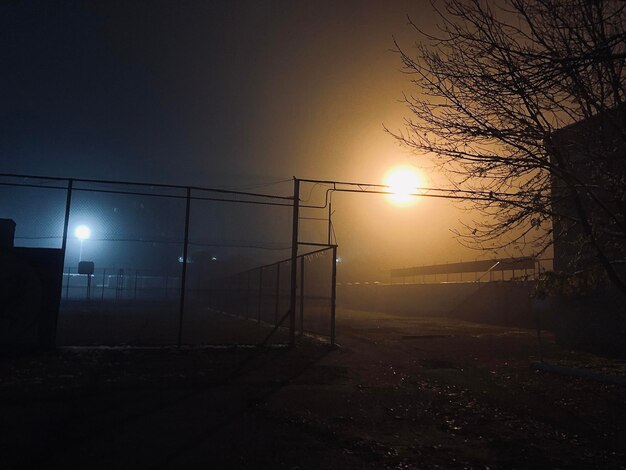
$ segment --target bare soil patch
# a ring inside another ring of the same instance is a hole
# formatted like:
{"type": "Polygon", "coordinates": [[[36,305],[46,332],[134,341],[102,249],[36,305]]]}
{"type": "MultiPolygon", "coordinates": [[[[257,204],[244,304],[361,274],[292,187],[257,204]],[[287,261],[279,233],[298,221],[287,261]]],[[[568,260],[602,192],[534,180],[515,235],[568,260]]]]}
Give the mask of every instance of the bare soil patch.
{"type": "MultiPolygon", "coordinates": [[[[373,312],[338,311],[338,348],[304,337],[295,348],[232,349],[62,349],[55,353],[3,357],[0,362],[0,468],[290,468],[294,469],[401,468],[624,468],[626,443],[626,390],[620,386],[537,371],[529,366],[538,359],[535,332],[445,319],[392,316],[373,312]]],[[[623,376],[625,363],[559,348],[548,335],[544,353],[552,363],[572,367],[588,367],[607,375],[623,376]]]]}

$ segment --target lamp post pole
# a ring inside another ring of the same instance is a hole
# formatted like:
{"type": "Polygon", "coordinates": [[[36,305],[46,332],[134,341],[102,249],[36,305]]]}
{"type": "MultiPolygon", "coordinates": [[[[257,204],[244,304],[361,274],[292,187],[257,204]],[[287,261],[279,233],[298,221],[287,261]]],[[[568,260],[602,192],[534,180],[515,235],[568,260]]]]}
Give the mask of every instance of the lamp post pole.
{"type": "Polygon", "coordinates": [[[300,180],[294,177],[293,211],[292,230],[291,263],[290,296],[290,302],[289,306],[290,312],[289,337],[290,345],[294,346],[295,342],[296,298],[297,266],[299,218],[299,206],[300,184],[300,180]]]}

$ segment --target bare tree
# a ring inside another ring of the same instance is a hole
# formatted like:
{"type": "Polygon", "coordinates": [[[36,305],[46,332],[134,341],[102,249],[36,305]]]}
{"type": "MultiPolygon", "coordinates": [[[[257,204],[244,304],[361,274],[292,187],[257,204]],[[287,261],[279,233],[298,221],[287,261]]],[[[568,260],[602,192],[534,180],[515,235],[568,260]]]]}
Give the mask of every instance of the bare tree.
{"type": "Polygon", "coordinates": [[[625,2],[614,0],[503,0],[503,4],[480,0],[446,0],[442,5],[433,4],[439,14],[438,33],[429,35],[411,22],[419,37],[415,50],[410,52],[395,43],[405,69],[417,90],[404,98],[411,112],[404,131],[391,133],[418,155],[433,156],[454,187],[485,198],[468,202],[473,210],[481,211],[482,218],[459,234],[469,246],[492,249],[532,244],[536,254],[561,241],[575,270],[600,272],[626,293],[626,283],[620,266],[626,253],[626,114],[625,63],[626,57],[625,2]]]}

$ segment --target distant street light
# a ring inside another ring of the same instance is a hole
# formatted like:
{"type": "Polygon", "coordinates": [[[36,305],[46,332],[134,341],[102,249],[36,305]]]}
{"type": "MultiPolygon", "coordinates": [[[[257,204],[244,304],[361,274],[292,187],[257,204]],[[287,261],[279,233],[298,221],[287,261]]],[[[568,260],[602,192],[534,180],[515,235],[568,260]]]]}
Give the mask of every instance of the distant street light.
{"type": "Polygon", "coordinates": [[[78,239],[83,240],[90,238],[91,234],[91,231],[89,227],[85,225],[80,225],[76,227],[75,231],[75,235],[78,239]]]}
{"type": "Polygon", "coordinates": [[[79,261],[83,260],[82,259],[83,246],[84,240],[89,239],[91,235],[91,230],[88,226],[84,225],[80,225],[76,227],[74,232],[75,236],[80,240],[80,244],[79,261]]]}

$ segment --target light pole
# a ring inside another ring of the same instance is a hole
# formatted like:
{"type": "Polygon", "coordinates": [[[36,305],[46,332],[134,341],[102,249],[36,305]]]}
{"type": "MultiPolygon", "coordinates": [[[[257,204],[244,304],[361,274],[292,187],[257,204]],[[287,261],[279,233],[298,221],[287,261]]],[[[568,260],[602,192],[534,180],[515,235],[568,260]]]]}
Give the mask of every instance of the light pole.
{"type": "Polygon", "coordinates": [[[87,286],[86,297],[88,301],[90,299],[91,279],[94,271],[93,262],[82,261],[83,245],[86,239],[90,238],[91,232],[90,228],[85,225],[80,225],[75,228],[74,234],[80,241],[79,261],[78,266],[78,274],[87,274],[87,286]]]}
{"type": "Polygon", "coordinates": [[[80,241],[79,262],[82,261],[83,244],[85,240],[90,238],[91,234],[91,231],[89,227],[85,225],[80,225],[75,228],[74,234],[80,241]]]}

